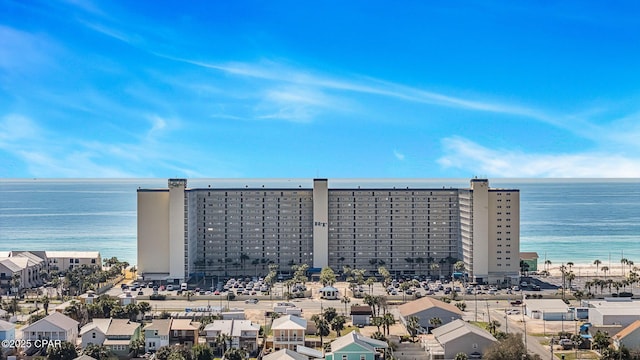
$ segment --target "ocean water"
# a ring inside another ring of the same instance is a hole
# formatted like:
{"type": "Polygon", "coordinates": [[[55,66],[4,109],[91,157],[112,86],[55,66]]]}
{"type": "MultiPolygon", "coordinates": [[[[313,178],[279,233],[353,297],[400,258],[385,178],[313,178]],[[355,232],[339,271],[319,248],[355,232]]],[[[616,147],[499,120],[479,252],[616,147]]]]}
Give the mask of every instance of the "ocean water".
{"type": "MultiPolygon", "coordinates": [[[[0,250],[63,250],[100,251],[103,258],[115,256],[132,264],[136,263],[136,189],[166,187],[167,179],[135,179],[57,180],[22,179],[18,180],[0,180],[0,250]]],[[[511,179],[489,179],[491,187],[516,188],[521,192],[521,251],[537,251],[542,265],[545,258],[556,264],[571,261],[575,263],[592,263],[595,259],[616,264],[624,257],[640,265],[640,179],[603,179],[585,180],[571,179],[545,180],[511,179]]],[[[469,181],[465,179],[399,180],[393,183],[406,183],[413,187],[468,187],[469,181]]],[[[227,180],[189,179],[189,186],[204,187],[211,183],[221,186],[246,182],[250,187],[260,187],[264,180],[227,180]]],[[[311,180],[271,180],[269,184],[311,187],[311,180]]]]}

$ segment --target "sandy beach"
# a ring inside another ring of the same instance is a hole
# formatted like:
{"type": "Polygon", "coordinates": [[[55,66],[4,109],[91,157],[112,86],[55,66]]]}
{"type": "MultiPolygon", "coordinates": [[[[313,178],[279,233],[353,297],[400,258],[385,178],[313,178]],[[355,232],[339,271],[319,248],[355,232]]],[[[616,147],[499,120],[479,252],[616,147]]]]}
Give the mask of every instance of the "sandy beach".
{"type": "MultiPolygon", "coordinates": [[[[611,277],[625,277],[634,269],[635,265],[623,265],[619,263],[612,263],[609,266],[608,262],[603,262],[597,266],[593,264],[579,263],[570,266],[564,263],[566,271],[572,271],[576,277],[596,277],[600,278],[611,277]],[[604,268],[608,269],[605,273],[604,268]]],[[[562,276],[561,267],[563,264],[552,264],[546,267],[544,263],[538,263],[538,272],[548,269],[550,276],[562,276]]]]}

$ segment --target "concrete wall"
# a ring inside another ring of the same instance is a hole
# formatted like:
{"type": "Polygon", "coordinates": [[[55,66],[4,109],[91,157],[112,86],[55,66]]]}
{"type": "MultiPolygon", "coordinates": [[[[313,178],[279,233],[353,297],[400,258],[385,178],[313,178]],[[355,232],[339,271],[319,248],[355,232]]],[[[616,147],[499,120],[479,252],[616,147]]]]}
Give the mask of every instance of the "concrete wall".
{"type": "Polygon", "coordinates": [[[182,281],[187,277],[185,265],[185,232],[186,228],[185,221],[185,196],[186,180],[182,179],[169,179],[169,266],[170,278],[176,281],[182,281]]]}
{"type": "Polygon", "coordinates": [[[169,191],[165,190],[144,190],[137,193],[138,203],[138,207],[137,262],[138,272],[143,275],[146,273],[169,274],[169,255],[170,251],[169,244],[169,191]]]}
{"type": "Polygon", "coordinates": [[[328,232],[329,228],[328,223],[328,181],[325,179],[314,179],[313,198],[313,268],[323,268],[327,266],[329,261],[328,258],[328,232]]]}

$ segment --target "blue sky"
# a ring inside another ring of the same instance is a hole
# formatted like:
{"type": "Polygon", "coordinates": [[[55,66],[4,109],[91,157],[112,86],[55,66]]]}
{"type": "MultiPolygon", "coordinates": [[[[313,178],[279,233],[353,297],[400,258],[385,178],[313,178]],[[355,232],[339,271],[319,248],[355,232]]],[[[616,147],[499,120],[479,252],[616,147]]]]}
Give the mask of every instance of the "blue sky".
{"type": "Polygon", "coordinates": [[[188,177],[193,178],[314,178],[467,178],[473,176],[531,178],[556,177],[640,177],[640,6],[639,2],[565,1],[313,1],[44,1],[0,0],[0,178],[188,177]]]}

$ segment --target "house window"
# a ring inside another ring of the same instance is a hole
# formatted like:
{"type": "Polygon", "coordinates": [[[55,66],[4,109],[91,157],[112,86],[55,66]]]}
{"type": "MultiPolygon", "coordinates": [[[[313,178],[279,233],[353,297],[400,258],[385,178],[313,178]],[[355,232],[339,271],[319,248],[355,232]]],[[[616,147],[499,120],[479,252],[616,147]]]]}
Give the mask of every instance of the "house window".
{"type": "Polygon", "coordinates": [[[472,346],[473,349],[478,349],[478,344],[477,343],[473,343],[472,346]]]}
{"type": "Polygon", "coordinates": [[[362,354],[360,356],[360,360],[366,360],[366,355],[362,354]]]}
{"type": "Polygon", "coordinates": [[[94,331],[92,334],[92,338],[96,339],[94,338],[96,338],[96,334],[94,331]]]}
{"type": "Polygon", "coordinates": [[[348,360],[348,355],[344,354],[342,356],[342,360],[348,360]]]}

